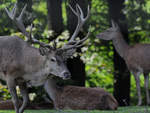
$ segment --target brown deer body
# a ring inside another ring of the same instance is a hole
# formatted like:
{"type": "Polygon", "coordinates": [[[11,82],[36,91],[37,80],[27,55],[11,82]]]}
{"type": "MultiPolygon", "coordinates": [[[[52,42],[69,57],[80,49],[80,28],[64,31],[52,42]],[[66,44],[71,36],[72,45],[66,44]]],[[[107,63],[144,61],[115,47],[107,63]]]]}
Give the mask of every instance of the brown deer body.
{"type": "Polygon", "coordinates": [[[46,84],[50,84],[45,87],[45,88],[49,90],[47,91],[53,101],[54,105],[56,109],[72,109],[76,110],[81,109],[92,110],[96,109],[103,110],[116,110],[118,106],[118,104],[115,98],[110,94],[103,89],[101,88],[88,88],[76,86],[68,86],[58,87],[53,79],[49,79],[46,84]]]}
{"type": "Polygon", "coordinates": [[[140,84],[140,80],[139,75],[143,73],[144,74],[145,82],[146,96],[147,104],[150,104],[149,92],[148,89],[149,81],[149,77],[148,75],[150,71],[150,61],[149,63],[150,57],[150,51],[149,53],[150,48],[150,44],[138,44],[131,46],[128,45],[123,38],[122,34],[121,33],[118,25],[113,22],[112,23],[112,28],[110,28],[96,36],[100,39],[108,40],[112,40],[113,42],[113,44],[116,50],[119,54],[125,61],[127,65],[127,66],[130,71],[134,76],[136,83],[137,90],[138,96],[138,105],[141,105],[142,103],[141,91],[140,84]]]}
{"type": "Polygon", "coordinates": [[[28,39],[31,43],[35,43],[40,45],[39,49],[32,46],[28,43],[20,38],[16,36],[0,36],[0,78],[6,81],[7,84],[12,97],[12,101],[13,101],[16,112],[17,113],[23,113],[24,109],[27,105],[28,99],[27,85],[34,86],[44,85],[47,80],[53,76],[58,76],[64,79],[68,79],[71,75],[65,63],[65,61],[68,57],[72,56],[76,49],[77,48],[82,46],[84,41],[88,38],[89,32],[88,33],[86,37],[81,40],[75,40],[76,37],[84,23],[88,18],[89,16],[89,7],[88,9],[88,13],[85,19],[83,16],[83,13],[79,5],[76,5],[76,11],[70,7],[73,12],[74,12],[77,17],[78,15],[78,24],[76,29],[73,35],[70,39],[67,44],[60,48],[55,48],[51,46],[50,45],[39,41],[34,38],[33,37],[31,33],[32,31],[32,25],[31,28],[31,32],[29,33],[27,32],[23,23],[22,22],[22,17],[25,11],[26,7],[26,4],[22,11],[19,17],[16,17],[16,13],[17,5],[16,3],[15,6],[11,12],[8,11],[7,8],[5,9],[9,17],[15,22],[17,26],[21,31],[28,39]],[[18,85],[20,89],[21,94],[23,97],[23,103],[21,107],[19,109],[19,100],[16,91],[16,85],[18,85]]]}

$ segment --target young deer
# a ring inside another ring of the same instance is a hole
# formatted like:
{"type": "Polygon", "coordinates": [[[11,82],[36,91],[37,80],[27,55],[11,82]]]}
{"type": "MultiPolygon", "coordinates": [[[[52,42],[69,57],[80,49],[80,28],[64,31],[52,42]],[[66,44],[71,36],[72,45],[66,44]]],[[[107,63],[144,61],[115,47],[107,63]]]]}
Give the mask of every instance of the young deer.
{"type": "MultiPolygon", "coordinates": [[[[26,30],[22,20],[22,17],[26,9],[27,5],[24,7],[19,17],[16,17],[17,4],[15,4],[14,8],[10,13],[7,8],[5,9],[7,13],[11,20],[15,21],[14,22],[21,31],[28,39],[31,43],[35,43],[40,45],[39,49],[32,46],[31,45],[20,38],[16,36],[0,36],[0,78],[6,81],[7,84],[12,97],[12,101],[13,101],[16,112],[17,113],[23,113],[24,109],[27,104],[28,100],[27,85],[35,86],[44,85],[47,80],[53,76],[58,76],[64,79],[66,79],[70,78],[70,73],[65,63],[65,60],[69,57],[73,55],[73,54],[76,50],[76,48],[83,46],[83,42],[88,38],[89,34],[89,31],[85,38],[81,40],[77,40],[75,39],[80,30],[87,19],[88,19],[89,15],[89,6],[88,9],[88,13],[86,17],[84,19],[83,14],[83,13],[79,5],[76,5],[76,8],[77,12],[75,11],[70,7],[75,15],[78,17],[78,24],[76,28],[74,33],[70,39],[67,44],[60,48],[55,48],[51,46],[50,45],[39,41],[32,37],[31,32],[29,34],[26,30]],[[21,107],[19,109],[18,97],[16,93],[16,85],[19,85],[20,90],[23,97],[23,103],[21,107]]],[[[31,30],[32,32],[32,28],[31,26],[31,30]]]]}
{"type": "Polygon", "coordinates": [[[150,62],[149,64],[150,56],[150,51],[149,53],[150,48],[150,44],[137,44],[133,46],[129,46],[125,41],[121,33],[118,25],[112,21],[112,27],[103,32],[98,35],[97,34],[97,38],[107,40],[112,40],[114,46],[116,50],[119,54],[125,61],[129,70],[131,71],[135,78],[137,90],[138,96],[138,105],[141,105],[142,103],[141,91],[140,86],[140,81],[139,77],[142,72],[144,75],[145,80],[146,96],[147,104],[150,104],[149,92],[148,89],[149,81],[149,77],[148,75],[150,71],[150,62]]]}
{"type": "Polygon", "coordinates": [[[105,110],[116,110],[118,106],[118,104],[115,98],[110,94],[103,89],[101,88],[88,88],[76,86],[68,86],[58,87],[54,79],[50,79],[46,82],[45,86],[46,84],[45,88],[46,88],[49,95],[53,101],[55,109],[75,109],[73,110],[81,109],[92,110],[96,109],[105,110]]]}

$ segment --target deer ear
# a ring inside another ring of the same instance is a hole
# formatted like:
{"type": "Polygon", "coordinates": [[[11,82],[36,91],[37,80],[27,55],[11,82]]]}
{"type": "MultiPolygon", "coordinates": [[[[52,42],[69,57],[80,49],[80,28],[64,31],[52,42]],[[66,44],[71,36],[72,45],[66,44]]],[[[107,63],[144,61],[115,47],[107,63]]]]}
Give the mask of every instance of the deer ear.
{"type": "Polygon", "coordinates": [[[112,26],[114,28],[115,28],[115,24],[114,20],[111,20],[112,26]]]}
{"type": "Polygon", "coordinates": [[[112,26],[116,31],[120,29],[118,24],[113,20],[111,20],[112,26]]]}
{"type": "Polygon", "coordinates": [[[40,45],[39,51],[42,56],[46,55],[49,51],[49,49],[45,47],[41,46],[40,45]]]}

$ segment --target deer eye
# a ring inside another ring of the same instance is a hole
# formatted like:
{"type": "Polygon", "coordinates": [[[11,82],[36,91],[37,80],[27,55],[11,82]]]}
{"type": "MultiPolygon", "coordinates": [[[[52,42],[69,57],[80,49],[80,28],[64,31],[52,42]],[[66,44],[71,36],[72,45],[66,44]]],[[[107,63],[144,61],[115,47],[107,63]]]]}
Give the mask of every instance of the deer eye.
{"type": "Polygon", "coordinates": [[[52,62],[56,62],[56,58],[52,57],[51,60],[52,62]]]}

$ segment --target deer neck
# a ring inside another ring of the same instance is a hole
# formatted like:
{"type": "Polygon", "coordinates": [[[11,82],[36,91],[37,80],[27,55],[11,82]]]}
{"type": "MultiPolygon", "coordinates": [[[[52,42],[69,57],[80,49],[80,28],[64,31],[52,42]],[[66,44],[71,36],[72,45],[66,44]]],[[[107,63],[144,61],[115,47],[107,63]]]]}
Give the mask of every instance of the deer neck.
{"type": "Polygon", "coordinates": [[[55,80],[50,79],[46,82],[45,86],[45,90],[46,89],[48,94],[53,101],[54,103],[55,101],[57,96],[58,90],[57,85],[55,81],[55,80]]]}
{"type": "Polygon", "coordinates": [[[115,39],[111,40],[113,41],[113,44],[115,48],[119,55],[123,58],[125,58],[126,52],[128,51],[129,47],[129,46],[125,40],[124,41],[123,37],[121,33],[117,33],[117,36],[113,38],[115,39]]]}

